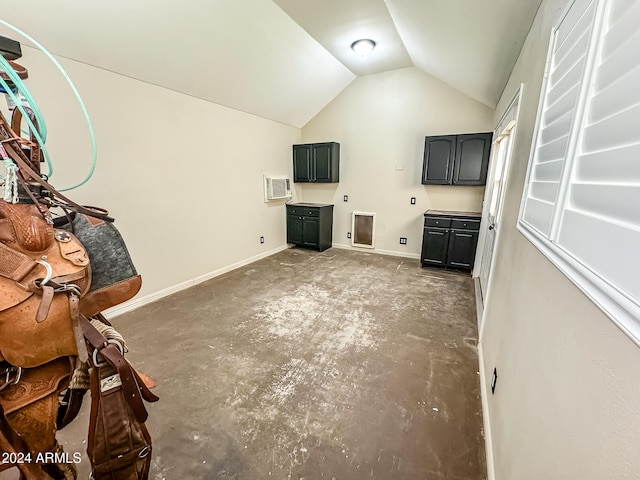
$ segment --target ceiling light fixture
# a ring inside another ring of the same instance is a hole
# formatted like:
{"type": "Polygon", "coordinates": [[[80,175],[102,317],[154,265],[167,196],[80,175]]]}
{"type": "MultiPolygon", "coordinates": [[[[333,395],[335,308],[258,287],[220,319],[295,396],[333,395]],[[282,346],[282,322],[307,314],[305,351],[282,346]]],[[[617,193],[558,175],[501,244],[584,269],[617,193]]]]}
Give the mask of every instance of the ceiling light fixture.
{"type": "Polygon", "coordinates": [[[354,52],[361,57],[365,57],[371,53],[376,46],[376,42],[370,39],[361,39],[352,43],[351,47],[354,52]]]}

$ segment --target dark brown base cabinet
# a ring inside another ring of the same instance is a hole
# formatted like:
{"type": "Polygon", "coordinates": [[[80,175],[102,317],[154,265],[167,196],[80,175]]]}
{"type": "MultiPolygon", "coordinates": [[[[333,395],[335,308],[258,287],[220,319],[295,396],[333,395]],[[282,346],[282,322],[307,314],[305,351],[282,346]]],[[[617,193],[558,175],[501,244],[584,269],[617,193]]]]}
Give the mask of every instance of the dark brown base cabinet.
{"type": "Polygon", "coordinates": [[[332,246],[333,205],[323,204],[298,203],[287,205],[287,243],[293,244],[297,246],[316,249],[320,251],[326,250],[332,246]]]}
{"type": "Polygon", "coordinates": [[[436,266],[457,269],[471,270],[474,263],[480,223],[480,214],[472,213],[464,213],[428,210],[425,214],[423,240],[421,256],[421,263],[423,267],[430,266],[436,266]]]}

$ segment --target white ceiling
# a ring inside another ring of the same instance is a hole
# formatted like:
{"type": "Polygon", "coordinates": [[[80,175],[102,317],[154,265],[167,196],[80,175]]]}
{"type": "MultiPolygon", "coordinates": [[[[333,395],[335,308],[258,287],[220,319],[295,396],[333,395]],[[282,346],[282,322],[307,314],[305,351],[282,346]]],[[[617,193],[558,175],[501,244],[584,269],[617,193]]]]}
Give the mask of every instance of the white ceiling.
{"type": "MultiPolygon", "coordinates": [[[[1,18],[31,35],[53,53],[226,106],[297,127],[303,126],[358,76],[415,66],[489,106],[494,107],[513,67],[541,0],[182,0],[156,0],[152,3],[127,0],[53,2],[49,0],[22,0],[18,3],[0,0],[1,18]],[[348,48],[357,38],[372,38],[378,45],[371,56],[361,59],[348,48]]],[[[27,42],[2,26],[0,34],[27,42]]]]}

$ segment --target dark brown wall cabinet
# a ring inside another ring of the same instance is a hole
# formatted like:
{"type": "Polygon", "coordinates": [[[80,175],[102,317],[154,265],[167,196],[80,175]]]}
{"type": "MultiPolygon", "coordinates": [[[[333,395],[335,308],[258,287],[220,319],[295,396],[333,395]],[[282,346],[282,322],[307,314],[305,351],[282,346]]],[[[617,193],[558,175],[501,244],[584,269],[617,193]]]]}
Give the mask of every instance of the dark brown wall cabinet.
{"type": "Polygon", "coordinates": [[[459,214],[455,212],[427,211],[425,215],[421,260],[422,266],[436,266],[469,270],[473,268],[480,224],[480,214],[459,214]]]}
{"type": "Polygon", "coordinates": [[[335,142],[319,143],[293,145],[293,170],[294,182],[335,183],[339,182],[340,144],[335,142]]]}
{"type": "Polygon", "coordinates": [[[316,249],[323,251],[332,246],[333,205],[321,204],[298,203],[287,205],[287,242],[298,246],[316,249]]]}
{"type": "Polygon", "coordinates": [[[422,184],[433,185],[467,185],[474,186],[485,185],[490,154],[492,133],[478,133],[474,134],[468,134],[441,136],[429,136],[425,138],[425,145],[423,163],[422,184]]]}

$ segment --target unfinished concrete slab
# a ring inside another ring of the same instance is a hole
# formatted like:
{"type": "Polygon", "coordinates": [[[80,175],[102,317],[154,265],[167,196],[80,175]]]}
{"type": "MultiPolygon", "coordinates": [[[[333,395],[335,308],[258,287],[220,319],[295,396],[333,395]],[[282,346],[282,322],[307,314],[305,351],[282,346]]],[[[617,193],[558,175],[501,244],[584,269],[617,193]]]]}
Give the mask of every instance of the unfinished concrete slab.
{"type": "MultiPolygon", "coordinates": [[[[113,323],[125,335],[131,351],[128,357],[137,368],[155,379],[160,402],[151,405],[148,426],[154,441],[151,479],[199,479],[242,480],[275,479],[379,480],[426,479],[479,480],[486,477],[476,342],[477,338],[473,283],[468,275],[420,268],[420,261],[332,248],[322,253],[292,248],[116,318],[113,323]]],[[[68,451],[85,451],[87,412],[61,435],[68,451]]],[[[80,470],[88,473],[88,462],[82,462],[80,470]]]]}

